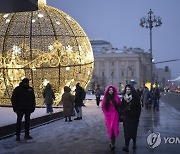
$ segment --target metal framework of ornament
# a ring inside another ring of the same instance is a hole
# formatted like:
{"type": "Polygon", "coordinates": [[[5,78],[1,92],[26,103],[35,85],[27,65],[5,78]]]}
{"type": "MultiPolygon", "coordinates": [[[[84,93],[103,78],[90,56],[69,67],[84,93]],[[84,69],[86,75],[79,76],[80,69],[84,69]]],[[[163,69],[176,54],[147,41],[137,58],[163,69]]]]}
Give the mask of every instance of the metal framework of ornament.
{"type": "Polygon", "coordinates": [[[78,81],[85,88],[90,80],[93,71],[94,61],[93,53],[89,39],[79,24],[71,17],[62,11],[46,5],[42,0],[39,3],[39,7],[38,11],[4,14],[0,14],[0,86],[0,105],[10,105],[10,100],[13,90],[25,76],[30,79],[30,85],[34,88],[35,92],[37,105],[41,106],[43,103],[42,93],[45,85],[50,82],[55,92],[56,98],[54,105],[58,105],[62,95],[64,86],[67,85],[71,87],[73,92],[78,81]]]}

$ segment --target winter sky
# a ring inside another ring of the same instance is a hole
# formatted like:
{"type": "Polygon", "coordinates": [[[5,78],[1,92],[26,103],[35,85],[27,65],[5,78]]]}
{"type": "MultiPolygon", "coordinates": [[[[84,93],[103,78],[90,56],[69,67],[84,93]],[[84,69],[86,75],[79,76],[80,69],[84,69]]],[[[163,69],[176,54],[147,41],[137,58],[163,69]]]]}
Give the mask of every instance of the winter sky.
{"type": "MultiPolygon", "coordinates": [[[[125,46],[134,48],[139,47],[148,52],[150,47],[150,40],[149,29],[143,28],[139,26],[140,18],[147,16],[148,12],[151,8],[156,16],[160,16],[162,19],[162,23],[161,27],[154,27],[152,33],[152,51],[155,62],[167,61],[168,60],[180,59],[180,50],[179,46],[180,40],[180,22],[179,18],[180,10],[179,8],[180,4],[180,0],[114,0],[47,0],[47,5],[57,8],[63,11],[68,14],[72,17],[79,23],[86,33],[89,39],[102,39],[108,41],[114,46],[112,47],[121,49],[125,46]]],[[[172,72],[172,78],[180,77],[180,68],[179,70],[180,61],[176,61],[174,62],[164,63],[156,65],[159,68],[164,68],[165,66],[169,66],[172,72]]]]}

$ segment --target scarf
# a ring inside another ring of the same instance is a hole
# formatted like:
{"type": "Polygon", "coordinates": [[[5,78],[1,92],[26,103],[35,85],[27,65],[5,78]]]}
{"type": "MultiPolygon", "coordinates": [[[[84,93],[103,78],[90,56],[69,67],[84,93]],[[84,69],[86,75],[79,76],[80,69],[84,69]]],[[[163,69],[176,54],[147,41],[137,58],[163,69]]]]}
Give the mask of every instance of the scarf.
{"type": "Polygon", "coordinates": [[[132,99],[132,94],[129,95],[125,94],[124,96],[124,100],[129,103],[132,99]]]}

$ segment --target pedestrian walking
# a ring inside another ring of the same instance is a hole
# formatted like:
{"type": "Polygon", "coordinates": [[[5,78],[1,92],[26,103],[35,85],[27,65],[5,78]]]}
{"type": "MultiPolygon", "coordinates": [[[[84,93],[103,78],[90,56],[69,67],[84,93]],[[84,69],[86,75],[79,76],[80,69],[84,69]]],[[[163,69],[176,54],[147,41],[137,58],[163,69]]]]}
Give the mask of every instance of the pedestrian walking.
{"type": "Polygon", "coordinates": [[[64,92],[62,96],[61,102],[63,105],[63,114],[65,117],[65,122],[67,122],[69,120],[70,123],[72,121],[71,116],[74,115],[74,97],[71,93],[71,88],[67,86],[64,87],[64,92]]]}
{"type": "Polygon", "coordinates": [[[84,94],[83,89],[80,85],[80,83],[78,83],[76,84],[75,95],[75,108],[77,113],[77,117],[73,120],[81,120],[82,118],[82,106],[84,106],[83,102],[84,98],[84,94]]]}
{"type": "Polygon", "coordinates": [[[101,95],[101,90],[99,85],[97,85],[97,87],[95,91],[95,94],[97,107],[99,107],[101,95]]]}
{"type": "Polygon", "coordinates": [[[141,106],[142,107],[144,107],[143,99],[142,94],[143,91],[139,89],[136,90],[136,91],[138,99],[140,100],[141,106]]]}
{"type": "Polygon", "coordinates": [[[142,96],[143,98],[143,102],[145,106],[145,109],[148,110],[150,109],[151,101],[151,94],[147,87],[145,85],[142,96]]]}
{"type": "Polygon", "coordinates": [[[44,103],[46,106],[46,110],[47,114],[52,114],[53,113],[53,109],[52,104],[53,106],[53,100],[54,102],[55,98],[54,92],[50,83],[47,83],[47,84],[43,92],[44,102],[44,103]]]}
{"type": "Polygon", "coordinates": [[[140,101],[137,95],[135,89],[129,84],[125,86],[125,89],[123,95],[122,102],[120,106],[120,107],[122,113],[123,119],[124,137],[125,141],[125,146],[123,147],[123,151],[129,152],[129,143],[132,138],[133,142],[133,149],[136,149],[136,140],[137,132],[139,121],[140,114],[141,110],[141,106],[140,101]]]}
{"type": "Polygon", "coordinates": [[[24,78],[19,85],[14,90],[11,99],[13,110],[17,115],[16,130],[16,141],[20,141],[21,125],[23,116],[25,115],[25,134],[24,138],[28,140],[29,139],[34,139],[30,136],[29,132],[30,126],[30,116],[33,111],[34,113],[35,107],[35,97],[34,90],[33,88],[29,86],[29,80],[28,78],[24,78]]]}
{"type": "Polygon", "coordinates": [[[109,145],[112,150],[116,149],[115,148],[115,145],[116,139],[119,135],[119,114],[117,110],[117,107],[120,106],[121,101],[118,95],[117,88],[115,86],[111,85],[110,85],[106,88],[102,102],[102,110],[104,114],[105,122],[107,129],[109,138],[111,141],[111,143],[109,145]]]}
{"type": "Polygon", "coordinates": [[[153,89],[152,96],[153,110],[154,111],[159,111],[159,103],[160,93],[158,87],[156,87],[153,89]]]}

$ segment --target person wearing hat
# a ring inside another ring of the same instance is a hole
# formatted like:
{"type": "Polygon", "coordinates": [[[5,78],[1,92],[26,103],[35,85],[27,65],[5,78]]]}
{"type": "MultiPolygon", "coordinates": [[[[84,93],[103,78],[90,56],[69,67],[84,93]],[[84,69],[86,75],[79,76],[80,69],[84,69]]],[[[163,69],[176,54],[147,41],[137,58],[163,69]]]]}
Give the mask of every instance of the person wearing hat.
{"type": "Polygon", "coordinates": [[[52,114],[53,113],[53,109],[52,104],[53,106],[53,102],[55,99],[55,95],[52,87],[50,83],[47,83],[47,84],[43,92],[44,102],[44,103],[46,106],[46,110],[47,114],[52,114]]]}
{"type": "Polygon", "coordinates": [[[121,100],[119,96],[118,95],[117,89],[114,85],[111,85],[107,86],[105,91],[101,106],[104,116],[104,118],[108,134],[108,136],[111,141],[111,144],[110,142],[109,147],[112,149],[110,150],[115,150],[115,145],[117,137],[118,139],[119,133],[119,118],[118,107],[120,106],[121,102],[121,100]]]}
{"type": "Polygon", "coordinates": [[[11,99],[13,110],[17,115],[16,130],[16,141],[20,141],[21,125],[23,116],[25,115],[25,135],[24,137],[26,140],[33,139],[29,134],[30,122],[30,116],[33,111],[34,113],[35,107],[35,97],[34,90],[33,88],[29,86],[29,80],[28,78],[24,78],[19,85],[19,86],[16,87],[13,92],[12,95],[11,99]]]}
{"type": "Polygon", "coordinates": [[[69,118],[69,122],[73,121],[71,119],[71,117],[74,113],[74,97],[71,93],[71,88],[67,86],[64,87],[64,92],[61,99],[61,103],[63,104],[63,114],[65,117],[65,121],[66,123],[69,118]]]}

